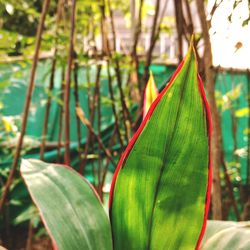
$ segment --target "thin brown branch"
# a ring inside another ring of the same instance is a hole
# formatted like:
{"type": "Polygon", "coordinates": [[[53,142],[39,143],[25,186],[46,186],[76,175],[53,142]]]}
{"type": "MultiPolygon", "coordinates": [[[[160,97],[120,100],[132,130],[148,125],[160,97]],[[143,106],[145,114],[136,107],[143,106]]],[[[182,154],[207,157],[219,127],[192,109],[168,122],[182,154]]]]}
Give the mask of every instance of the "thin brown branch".
{"type": "Polygon", "coordinates": [[[234,196],[233,186],[228,173],[226,162],[225,162],[223,154],[222,155],[222,160],[221,158],[222,162],[222,165],[224,173],[225,181],[227,185],[228,189],[229,196],[231,200],[236,217],[237,221],[240,221],[240,215],[237,205],[237,203],[234,196]]]}
{"type": "Polygon", "coordinates": [[[220,0],[219,2],[216,0],[214,3],[214,4],[210,12],[210,19],[208,23],[208,27],[211,28],[211,22],[215,12],[220,5],[223,1],[224,0],[220,0]]]}
{"type": "Polygon", "coordinates": [[[32,246],[33,232],[33,228],[32,221],[30,220],[28,228],[28,236],[27,238],[25,250],[32,250],[32,246]]]}
{"type": "MultiPolygon", "coordinates": [[[[63,123],[64,111],[63,106],[60,105],[59,108],[59,130],[58,135],[57,152],[57,162],[60,163],[61,161],[61,147],[65,145],[62,144],[62,137],[63,127],[63,123]]],[[[65,67],[63,65],[62,69],[61,80],[61,98],[63,101],[64,93],[64,88],[65,84],[64,83],[65,67]]]]}
{"type": "Polygon", "coordinates": [[[111,5],[110,0],[107,1],[110,18],[110,21],[112,34],[113,42],[113,50],[116,51],[116,34],[114,22],[113,11],[111,7],[111,5]]]}
{"type": "Polygon", "coordinates": [[[204,60],[205,78],[209,104],[210,104],[212,120],[213,125],[212,136],[212,155],[213,177],[213,182],[212,205],[213,218],[218,220],[222,219],[222,213],[221,190],[220,175],[221,157],[222,147],[221,143],[222,141],[222,137],[220,123],[220,117],[219,112],[217,108],[215,96],[215,78],[214,73],[212,69],[212,52],[209,34],[208,24],[207,24],[205,11],[204,0],[196,0],[196,3],[199,15],[203,36],[205,46],[204,51],[204,60]]]}
{"type": "MultiPolygon", "coordinates": [[[[102,51],[103,55],[110,55],[110,47],[108,38],[108,34],[106,22],[105,7],[105,2],[106,1],[102,0],[100,5],[101,17],[100,29],[101,29],[102,47],[102,51]]],[[[114,27],[113,25],[112,30],[114,32],[115,32],[114,27]]]]}
{"type": "Polygon", "coordinates": [[[51,104],[51,96],[54,86],[54,78],[56,67],[57,48],[58,44],[58,30],[59,24],[61,17],[61,12],[63,5],[63,1],[61,0],[59,0],[57,6],[56,21],[55,36],[55,48],[54,55],[52,61],[51,71],[50,80],[48,91],[48,98],[45,111],[44,121],[43,126],[41,143],[40,152],[40,159],[43,160],[44,160],[44,156],[46,141],[46,139],[48,127],[49,116],[51,104]]]}
{"type": "Polygon", "coordinates": [[[78,116],[82,122],[95,137],[97,140],[100,146],[112,164],[116,167],[116,164],[112,158],[112,156],[111,152],[107,149],[103,143],[101,138],[99,136],[94,130],[90,122],[85,116],[83,111],[80,107],[76,109],[76,111],[78,116]]]}
{"type": "Polygon", "coordinates": [[[136,57],[137,55],[137,47],[141,32],[142,18],[142,11],[144,3],[144,0],[140,0],[139,5],[138,16],[136,24],[134,31],[133,38],[132,54],[132,56],[136,57]]]}
{"type": "MultiPolygon", "coordinates": [[[[98,188],[100,191],[100,196],[102,202],[103,200],[103,189],[105,182],[106,176],[108,171],[108,167],[110,162],[109,158],[107,158],[106,164],[105,164],[101,178],[101,180],[99,184],[99,188],[98,188]]],[[[113,131],[112,135],[109,142],[108,148],[111,148],[113,146],[117,128],[115,127],[113,131]]]]}
{"type": "MultiPolygon", "coordinates": [[[[89,119],[91,124],[93,124],[94,123],[95,111],[97,96],[97,87],[99,83],[98,83],[100,80],[100,75],[102,67],[103,66],[99,65],[97,67],[96,79],[95,83],[95,87],[93,97],[91,96],[90,89],[90,80],[89,71],[87,71],[87,73],[88,89],[89,114],[89,119]]],[[[87,139],[86,144],[85,142],[84,155],[83,160],[80,168],[79,169],[79,173],[83,174],[87,161],[87,156],[89,151],[89,147],[91,146],[92,139],[92,135],[91,131],[88,130],[87,139]]]]}
{"type": "Polygon", "coordinates": [[[54,78],[56,66],[56,51],[55,49],[54,59],[53,57],[51,70],[50,81],[48,91],[48,97],[46,105],[44,121],[43,126],[41,143],[40,152],[40,159],[43,160],[44,160],[44,155],[46,143],[46,139],[48,127],[49,117],[50,110],[51,104],[51,96],[54,86],[54,78]]]}
{"type": "Polygon", "coordinates": [[[245,204],[243,209],[242,220],[245,221],[249,220],[250,216],[250,195],[246,203],[245,204]]]}
{"type": "Polygon", "coordinates": [[[108,80],[109,92],[111,101],[112,109],[115,120],[115,124],[116,130],[118,137],[118,139],[120,143],[122,148],[124,147],[124,144],[121,133],[120,132],[119,125],[119,121],[115,105],[114,92],[113,94],[112,80],[110,72],[110,65],[108,60],[107,62],[107,70],[108,80]]]}
{"type": "MultiPolygon", "coordinates": [[[[83,161],[82,156],[81,139],[81,126],[79,117],[78,117],[76,113],[76,121],[77,137],[78,149],[79,165],[79,169],[83,168],[82,167],[83,161]]],[[[75,59],[74,64],[74,92],[75,104],[75,108],[80,107],[79,93],[78,86],[78,67],[79,67],[77,62],[75,59]]]]}
{"type": "Polygon", "coordinates": [[[118,60],[116,58],[115,63],[115,69],[117,80],[118,88],[120,96],[122,107],[122,112],[124,124],[125,131],[127,143],[129,141],[130,137],[131,120],[129,112],[125,99],[125,97],[122,85],[122,80],[121,76],[120,67],[118,60]]]}
{"type": "MultiPolygon", "coordinates": [[[[183,34],[188,44],[190,40],[192,35],[194,34],[194,27],[192,15],[189,1],[187,0],[185,0],[184,3],[184,5],[187,17],[187,21],[186,22],[185,18],[183,14],[183,20],[185,20],[184,30],[184,34],[183,34]]],[[[195,38],[194,41],[194,46],[196,53],[198,64],[200,74],[203,75],[204,69],[204,63],[198,52],[198,51],[197,47],[198,43],[195,38]]]]}
{"type": "Polygon", "coordinates": [[[64,138],[65,144],[64,142],[65,149],[64,158],[64,162],[66,165],[70,165],[70,111],[69,107],[70,97],[70,91],[71,75],[73,58],[74,48],[74,41],[75,21],[75,16],[76,0],[72,0],[71,17],[70,39],[70,43],[69,50],[67,67],[66,76],[65,88],[64,95],[64,138]]]}
{"type": "Polygon", "coordinates": [[[169,0],[165,0],[163,7],[160,9],[162,9],[161,14],[159,18],[158,24],[156,30],[155,39],[154,43],[155,41],[155,44],[160,34],[161,29],[161,25],[163,22],[165,15],[167,7],[169,0]]]}
{"type": "MultiPolygon", "coordinates": [[[[120,67],[120,64],[117,58],[115,56],[114,61],[115,67],[114,65],[116,75],[118,88],[120,96],[122,107],[122,113],[125,131],[127,141],[129,141],[130,135],[130,130],[132,121],[130,115],[125,99],[124,90],[123,92],[122,83],[122,79],[120,67]]],[[[105,8],[105,1],[103,0],[102,3],[101,8],[102,20],[101,25],[105,27],[101,27],[103,42],[105,42],[107,48],[107,52],[108,56],[112,59],[112,52],[111,54],[107,33],[106,21],[105,8]]],[[[113,18],[113,12],[109,1],[108,3],[108,7],[110,15],[110,19],[112,31],[113,38],[114,42],[116,39],[116,35],[113,18]]],[[[116,49],[116,46],[113,48],[116,49]]]]}
{"type": "Polygon", "coordinates": [[[191,36],[194,32],[194,29],[193,20],[190,7],[190,4],[188,0],[185,0],[184,2],[185,10],[186,8],[187,18],[188,19],[187,26],[188,32],[191,36]]]}
{"type": "Polygon", "coordinates": [[[34,87],[34,83],[36,70],[39,56],[39,53],[44,25],[45,20],[48,9],[49,8],[50,0],[44,0],[42,12],[37,32],[36,39],[35,49],[33,62],[32,65],[30,78],[29,85],[27,91],[25,104],[24,109],[20,134],[17,145],[12,166],[6,183],[5,186],[0,202],[0,212],[2,211],[8,192],[13,180],[16,171],[21,150],[23,141],[23,138],[25,134],[27,122],[29,111],[30,104],[34,87]]]}
{"type": "Polygon", "coordinates": [[[182,37],[184,33],[183,20],[184,22],[183,18],[182,1],[180,0],[174,0],[175,12],[176,27],[178,36],[178,54],[179,64],[182,61],[183,57],[183,42],[182,37]]]}
{"type": "Polygon", "coordinates": [[[149,77],[149,67],[151,63],[152,59],[152,55],[155,45],[156,40],[155,38],[157,27],[157,23],[159,14],[160,6],[160,0],[156,0],[155,14],[153,20],[152,28],[151,30],[150,45],[146,55],[146,60],[144,69],[143,84],[142,88],[144,93],[144,90],[149,77]]]}
{"type": "MultiPolygon", "coordinates": [[[[96,97],[97,103],[96,101],[97,107],[97,134],[100,139],[101,137],[101,100],[100,85],[100,81],[98,81],[96,87],[96,97]]],[[[101,180],[101,173],[102,163],[101,156],[100,158],[102,148],[100,144],[98,142],[98,156],[99,154],[98,161],[98,167],[97,171],[98,185],[97,185],[99,188],[99,184],[101,180]]],[[[101,194],[101,190],[98,188],[97,188],[99,195],[101,194]]]]}
{"type": "Polygon", "coordinates": [[[140,0],[139,5],[138,16],[136,25],[134,30],[133,39],[133,43],[131,55],[132,59],[132,65],[136,66],[135,67],[136,79],[135,81],[137,82],[139,91],[141,92],[141,87],[139,73],[139,58],[137,52],[137,47],[141,33],[142,19],[142,11],[144,3],[144,0],[140,0]]]}

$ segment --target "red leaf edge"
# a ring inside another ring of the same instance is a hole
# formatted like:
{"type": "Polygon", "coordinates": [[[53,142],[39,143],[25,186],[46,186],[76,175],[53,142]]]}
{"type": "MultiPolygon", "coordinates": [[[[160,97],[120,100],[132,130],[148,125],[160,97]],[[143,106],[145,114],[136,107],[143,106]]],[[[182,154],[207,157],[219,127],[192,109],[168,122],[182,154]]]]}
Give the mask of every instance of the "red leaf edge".
{"type": "Polygon", "coordinates": [[[206,229],[207,221],[210,205],[211,192],[212,186],[212,154],[211,149],[212,143],[211,145],[212,137],[212,123],[211,112],[209,104],[207,100],[202,80],[200,76],[198,75],[199,90],[202,98],[206,113],[207,124],[208,126],[208,130],[209,150],[209,154],[208,173],[208,177],[207,186],[206,199],[204,211],[204,216],[203,223],[199,237],[196,245],[195,250],[198,250],[201,244],[206,229]]]}

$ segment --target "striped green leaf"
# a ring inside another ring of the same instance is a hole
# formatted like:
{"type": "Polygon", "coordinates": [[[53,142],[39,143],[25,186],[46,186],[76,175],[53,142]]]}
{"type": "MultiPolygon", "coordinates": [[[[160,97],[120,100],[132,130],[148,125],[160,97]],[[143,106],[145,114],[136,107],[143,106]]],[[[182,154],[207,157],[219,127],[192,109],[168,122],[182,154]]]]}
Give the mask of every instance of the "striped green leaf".
{"type": "Polygon", "coordinates": [[[185,59],[178,68],[167,86],[160,94],[151,106],[142,124],[132,139],[120,160],[113,179],[110,198],[110,216],[112,229],[114,249],[139,250],[153,249],[157,250],[166,249],[180,249],[191,250],[198,248],[202,237],[204,233],[209,204],[211,176],[209,155],[210,133],[210,118],[202,84],[198,74],[195,54],[192,44],[185,59]]]}
{"type": "Polygon", "coordinates": [[[53,241],[56,248],[62,250],[97,250],[112,250],[112,245],[111,230],[108,218],[96,194],[87,181],[68,167],[62,165],[48,164],[38,160],[22,160],[21,167],[21,173],[35,204],[39,210],[44,223],[53,241]]]}

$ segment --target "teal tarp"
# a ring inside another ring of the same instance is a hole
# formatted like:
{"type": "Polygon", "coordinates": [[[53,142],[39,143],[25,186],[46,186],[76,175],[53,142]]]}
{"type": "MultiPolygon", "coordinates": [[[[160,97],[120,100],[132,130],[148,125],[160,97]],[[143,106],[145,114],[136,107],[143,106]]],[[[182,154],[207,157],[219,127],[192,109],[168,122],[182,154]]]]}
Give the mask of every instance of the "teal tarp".
{"type": "MultiPolygon", "coordinates": [[[[235,74],[228,72],[217,74],[216,85],[218,104],[220,107],[220,101],[224,101],[224,108],[227,103],[225,98],[229,98],[228,103],[230,109],[221,110],[221,123],[223,138],[223,146],[227,162],[230,166],[235,165],[235,170],[240,169],[243,183],[249,182],[249,168],[247,161],[247,156],[244,152],[248,145],[248,117],[245,115],[237,117],[235,121],[232,120],[232,107],[235,112],[241,109],[248,107],[247,96],[249,91],[248,84],[249,84],[247,74],[235,74]],[[241,156],[235,155],[235,149],[242,149],[237,151],[241,156]],[[236,127],[232,124],[236,121],[236,127]]],[[[29,77],[29,65],[24,63],[12,64],[0,65],[0,93],[0,102],[3,106],[1,113],[6,116],[11,115],[20,115],[23,110],[24,103],[27,85],[29,77]],[[8,89],[3,86],[9,85],[8,89]]],[[[50,70],[51,65],[49,61],[44,61],[39,63],[36,77],[36,86],[34,90],[26,133],[28,135],[39,140],[41,136],[47,95],[46,88],[48,86],[50,70]]],[[[106,137],[107,142],[112,134],[113,120],[108,91],[108,86],[106,70],[104,67],[101,73],[101,97],[102,129],[106,137]]],[[[52,95],[53,100],[49,119],[48,130],[48,141],[57,141],[58,137],[59,122],[61,71],[57,69],[55,77],[55,89],[52,95]]],[[[88,116],[88,98],[87,87],[86,68],[80,68],[78,78],[80,89],[79,93],[81,106],[88,116]]],[[[167,67],[164,65],[152,65],[151,69],[155,77],[158,88],[164,84],[174,71],[174,67],[167,67]]],[[[71,130],[70,136],[71,140],[72,155],[77,156],[76,150],[77,146],[76,124],[76,120],[74,112],[74,98],[72,90],[70,107],[71,113],[71,118],[70,122],[71,130]]],[[[96,66],[90,67],[90,81],[93,89],[96,75],[96,66]]],[[[46,154],[47,160],[54,161],[56,154],[55,150],[46,154]]],[[[84,143],[86,135],[86,128],[81,125],[82,141],[84,143]]],[[[7,164],[2,160],[0,155],[0,167],[7,164]]],[[[73,165],[77,165],[78,162],[77,157],[73,159],[73,165]]],[[[119,95],[116,91],[116,99],[119,99],[119,95]]],[[[38,157],[34,151],[32,157],[38,157]]],[[[115,82],[113,82],[114,88],[116,88],[115,82]]],[[[124,86],[127,92],[126,86],[124,86]]]]}

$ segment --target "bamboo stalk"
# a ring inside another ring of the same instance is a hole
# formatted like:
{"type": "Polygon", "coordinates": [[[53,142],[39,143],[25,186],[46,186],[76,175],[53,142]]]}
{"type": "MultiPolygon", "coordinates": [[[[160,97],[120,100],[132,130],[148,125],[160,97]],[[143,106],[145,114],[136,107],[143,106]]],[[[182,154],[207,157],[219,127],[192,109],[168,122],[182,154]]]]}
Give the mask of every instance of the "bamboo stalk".
{"type": "Polygon", "coordinates": [[[42,12],[38,28],[37,30],[34,57],[32,65],[30,79],[28,89],[27,91],[25,104],[24,109],[20,134],[17,145],[11,169],[0,201],[0,212],[2,211],[8,192],[13,180],[16,171],[21,150],[24,136],[25,134],[30,104],[32,95],[34,87],[35,75],[39,56],[39,52],[42,38],[42,34],[45,20],[48,9],[49,8],[50,0],[44,0],[42,12]]]}

